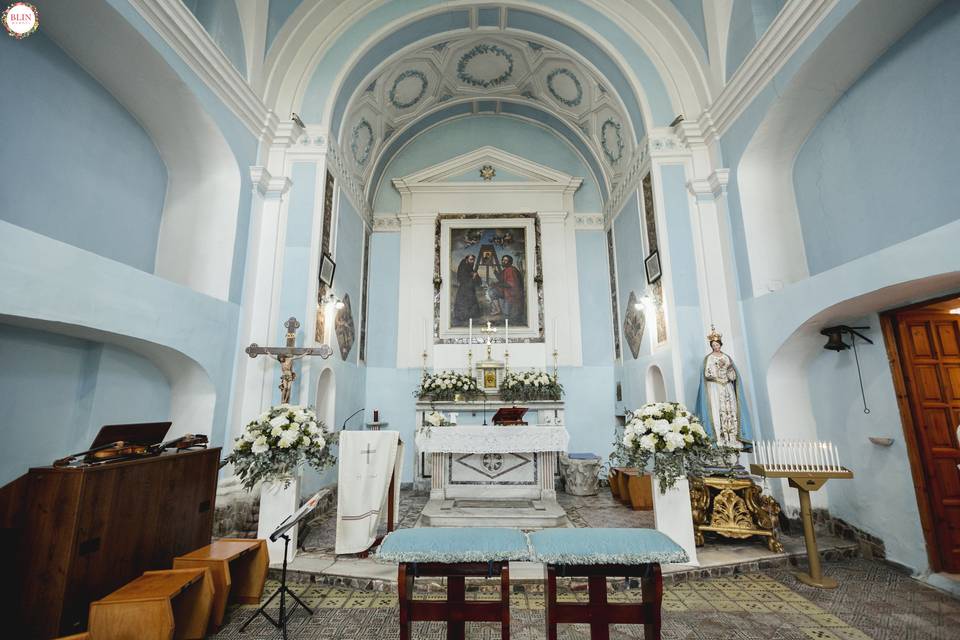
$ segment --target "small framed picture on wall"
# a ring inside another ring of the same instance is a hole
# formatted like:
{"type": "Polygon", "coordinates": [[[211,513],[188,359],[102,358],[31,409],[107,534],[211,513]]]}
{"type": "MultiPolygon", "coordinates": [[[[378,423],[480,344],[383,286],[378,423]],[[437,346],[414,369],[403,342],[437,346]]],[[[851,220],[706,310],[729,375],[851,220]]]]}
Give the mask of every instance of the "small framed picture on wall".
{"type": "Polygon", "coordinates": [[[661,265],[658,250],[654,249],[645,260],[645,267],[647,280],[648,284],[652,284],[658,281],[661,277],[661,265]]]}
{"type": "Polygon", "coordinates": [[[322,254],[319,272],[319,283],[328,287],[332,287],[336,265],[336,264],[332,257],[327,252],[322,254]]]}

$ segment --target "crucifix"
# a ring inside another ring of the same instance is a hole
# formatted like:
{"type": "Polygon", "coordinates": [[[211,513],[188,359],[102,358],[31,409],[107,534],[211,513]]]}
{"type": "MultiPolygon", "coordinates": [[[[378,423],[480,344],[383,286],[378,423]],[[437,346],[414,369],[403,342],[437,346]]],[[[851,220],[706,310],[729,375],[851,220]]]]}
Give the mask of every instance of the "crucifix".
{"type": "Polygon", "coordinates": [[[293,381],[296,379],[296,374],[293,370],[293,362],[305,356],[319,356],[324,359],[330,358],[334,350],[328,345],[323,344],[316,348],[296,347],[296,330],[301,326],[295,317],[290,317],[284,324],[287,330],[286,337],[286,345],[282,347],[261,347],[252,342],[244,351],[252,358],[262,355],[267,355],[277,360],[281,366],[281,381],[279,387],[281,394],[281,403],[289,404],[293,381]]]}
{"type": "Polygon", "coordinates": [[[493,336],[497,333],[497,327],[493,326],[489,320],[486,324],[486,326],[480,329],[481,333],[487,334],[486,350],[487,360],[492,360],[491,350],[492,340],[493,336]]]}

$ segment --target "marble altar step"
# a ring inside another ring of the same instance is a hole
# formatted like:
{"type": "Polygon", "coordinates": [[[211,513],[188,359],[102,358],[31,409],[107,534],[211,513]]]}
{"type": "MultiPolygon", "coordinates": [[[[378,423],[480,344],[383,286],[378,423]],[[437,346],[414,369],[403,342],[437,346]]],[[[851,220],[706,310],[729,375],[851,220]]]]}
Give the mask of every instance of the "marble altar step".
{"type": "Polygon", "coordinates": [[[462,499],[430,499],[421,514],[416,526],[429,527],[513,527],[525,529],[536,529],[572,526],[563,508],[555,501],[550,500],[492,499],[460,498],[462,499]]]}

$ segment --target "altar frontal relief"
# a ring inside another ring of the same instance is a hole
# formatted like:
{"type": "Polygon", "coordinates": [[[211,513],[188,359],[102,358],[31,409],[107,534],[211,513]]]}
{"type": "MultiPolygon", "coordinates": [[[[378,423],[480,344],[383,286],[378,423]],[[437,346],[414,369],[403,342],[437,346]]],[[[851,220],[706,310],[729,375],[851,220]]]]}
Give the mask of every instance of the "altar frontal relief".
{"type": "Polygon", "coordinates": [[[467,329],[471,317],[478,328],[488,322],[503,326],[505,320],[518,329],[528,326],[528,272],[526,227],[505,226],[488,228],[451,228],[449,246],[450,284],[449,309],[450,329],[467,329]]]}

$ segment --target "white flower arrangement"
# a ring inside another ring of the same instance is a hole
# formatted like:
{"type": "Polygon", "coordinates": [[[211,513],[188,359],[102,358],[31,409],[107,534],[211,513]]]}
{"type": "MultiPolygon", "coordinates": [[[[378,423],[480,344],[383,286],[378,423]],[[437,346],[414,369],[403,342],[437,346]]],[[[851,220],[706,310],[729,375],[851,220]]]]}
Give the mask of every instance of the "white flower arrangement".
{"type": "Polygon", "coordinates": [[[662,492],[673,486],[676,482],[698,464],[709,449],[711,442],[698,417],[690,412],[680,402],[647,403],[638,410],[630,413],[621,439],[615,443],[618,451],[614,453],[621,461],[644,470],[652,457],[654,464],[654,471],[660,482],[662,492]]]}
{"type": "Polygon", "coordinates": [[[336,434],[331,434],[310,408],[286,404],[281,404],[270,409],[248,424],[234,443],[234,450],[226,460],[233,464],[235,471],[247,489],[251,489],[260,481],[284,481],[287,486],[297,470],[307,463],[318,471],[337,462],[331,451],[331,444],[336,443],[336,434]]]}
{"type": "Polygon", "coordinates": [[[424,374],[419,387],[415,390],[414,394],[417,398],[438,401],[452,400],[458,395],[462,395],[467,400],[482,393],[475,379],[469,375],[453,371],[444,371],[439,373],[424,374]]]}
{"type": "Polygon", "coordinates": [[[564,392],[557,376],[548,373],[542,370],[531,370],[519,372],[510,372],[505,375],[501,383],[499,392],[501,399],[508,402],[538,400],[560,400],[564,392]]]}

